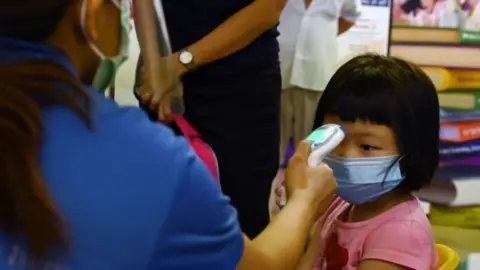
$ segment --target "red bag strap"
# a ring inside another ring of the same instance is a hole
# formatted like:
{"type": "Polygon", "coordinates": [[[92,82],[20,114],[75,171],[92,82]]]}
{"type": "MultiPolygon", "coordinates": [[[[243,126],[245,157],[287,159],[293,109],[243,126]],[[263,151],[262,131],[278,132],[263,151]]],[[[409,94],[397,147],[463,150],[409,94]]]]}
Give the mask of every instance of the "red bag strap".
{"type": "Polygon", "coordinates": [[[200,136],[200,135],[197,130],[194,129],[187,121],[183,116],[176,114],[172,114],[171,117],[172,119],[178,127],[185,137],[190,138],[200,136]]]}

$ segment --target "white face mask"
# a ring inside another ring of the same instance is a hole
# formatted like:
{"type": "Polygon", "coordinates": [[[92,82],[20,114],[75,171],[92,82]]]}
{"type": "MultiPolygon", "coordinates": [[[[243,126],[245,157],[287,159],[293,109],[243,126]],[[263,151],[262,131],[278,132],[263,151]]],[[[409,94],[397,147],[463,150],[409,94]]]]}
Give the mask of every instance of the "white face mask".
{"type": "Polygon", "coordinates": [[[131,17],[131,11],[130,0],[110,0],[113,4],[119,8],[121,12],[120,21],[121,40],[120,49],[118,55],[111,57],[105,56],[93,42],[86,32],[86,13],[88,2],[88,0],[83,0],[81,12],[81,26],[85,36],[89,41],[89,45],[93,51],[101,60],[94,77],[92,86],[101,91],[105,90],[113,84],[118,69],[127,59],[129,55],[129,47],[130,39],[129,35],[131,24],[130,25],[131,17]]]}

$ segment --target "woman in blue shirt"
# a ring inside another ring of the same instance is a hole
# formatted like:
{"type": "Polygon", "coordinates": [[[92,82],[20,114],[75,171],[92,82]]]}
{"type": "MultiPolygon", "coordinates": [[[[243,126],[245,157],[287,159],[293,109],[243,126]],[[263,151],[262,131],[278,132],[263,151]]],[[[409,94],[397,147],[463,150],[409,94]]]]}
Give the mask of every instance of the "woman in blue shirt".
{"type": "Polygon", "coordinates": [[[335,183],[330,169],[324,166],[309,168],[305,165],[309,144],[301,144],[287,174],[288,204],[263,233],[253,240],[244,237],[239,228],[236,212],[214,182],[210,174],[183,139],[175,137],[170,130],[162,125],[151,123],[140,109],[120,107],[93,89],[103,90],[111,84],[116,70],[126,57],[123,52],[128,45],[129,15],[129,0],[26,0],[1,2],[0,8],[0,269],[152,270],[157,269],[207,270],[240,269],[294,269],[303,251],[309,230],[326,206],[335,189],[335,183]]]}

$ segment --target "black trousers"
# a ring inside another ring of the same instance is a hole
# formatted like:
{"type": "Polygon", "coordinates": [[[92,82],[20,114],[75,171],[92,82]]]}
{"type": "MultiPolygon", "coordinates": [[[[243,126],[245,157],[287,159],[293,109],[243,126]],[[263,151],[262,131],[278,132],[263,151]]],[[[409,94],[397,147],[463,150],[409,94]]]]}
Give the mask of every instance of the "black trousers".
{"type": "Polygon", "coordinates": [[[279,152],[281,80],[279,68],[275,67],[269,70],[262,71],[236,78],[226,78],[206,83],[202,82],[197,84],[190,82],[184,85],[185,118],[199,131],[203,138],[213,149],[218,159],[220,174],[220,180],[223,192],[230,197],[232,205],[237,209],[240,224],[243,232],[252,238],[256,237],[269,223],[268,203],[271,185],[278,168],[279,152]]]}

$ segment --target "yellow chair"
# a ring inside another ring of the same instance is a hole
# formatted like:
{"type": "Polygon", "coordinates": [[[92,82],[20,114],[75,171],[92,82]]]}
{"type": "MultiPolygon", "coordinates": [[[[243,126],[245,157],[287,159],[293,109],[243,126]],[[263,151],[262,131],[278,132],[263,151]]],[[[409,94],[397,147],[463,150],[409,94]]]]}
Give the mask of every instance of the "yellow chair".
{"type": "Polygon", "coordinates": [[[435,246],[438,256],[438,263],[437,270],[455,270],[460,264],[460,257],[457,252],[447,246],[439,244],[436,244],[435,246]]]}

